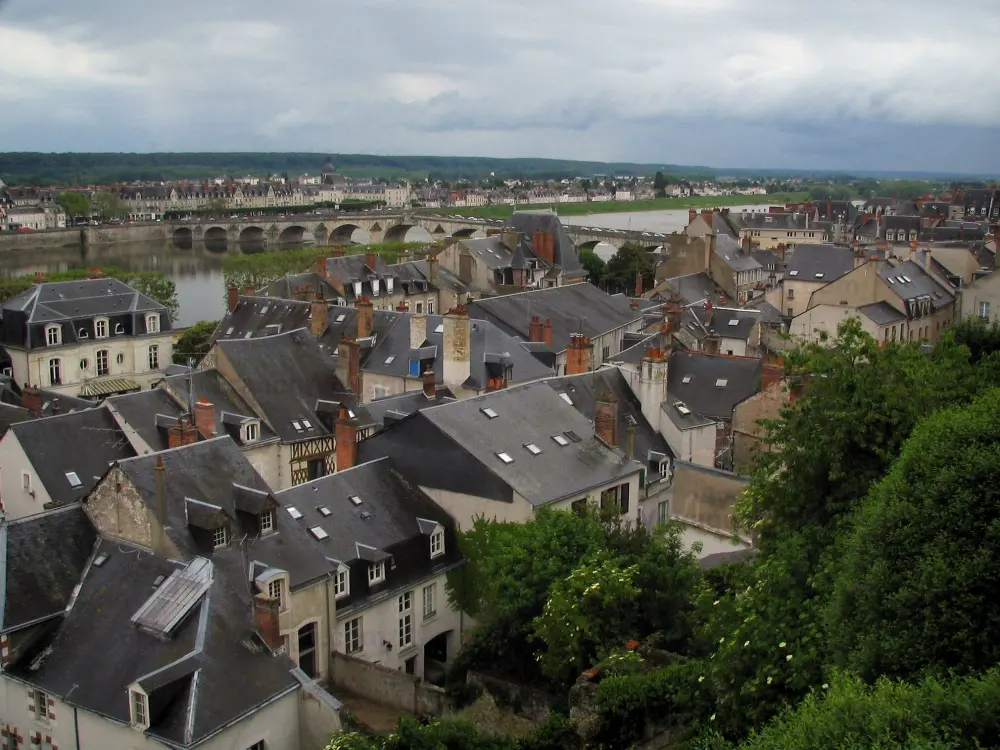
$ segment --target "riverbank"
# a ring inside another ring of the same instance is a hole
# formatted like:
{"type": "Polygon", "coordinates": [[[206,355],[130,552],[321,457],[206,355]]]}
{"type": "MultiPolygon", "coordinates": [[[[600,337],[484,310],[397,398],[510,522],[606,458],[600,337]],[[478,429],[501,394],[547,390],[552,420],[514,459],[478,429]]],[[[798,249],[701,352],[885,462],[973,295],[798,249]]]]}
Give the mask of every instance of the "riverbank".
{"type": "Polygon", "coordinates": [[[509,218],[516,210],[535,210],[552,208],[561,216],[573,216],[593,214],[654,211],[745,205],[784,204],[790,202],[800,202],[807,198],[807,192],[792,192],[761,195],[698,196],[683,198],[663,198],[635,201],[594,201],[583,203],[521,204],[515,206],[497,205],[468,208],[456,207],[441,209],[417,209],[421,214],[458,215],[469,217],[501,219],[509,218]]]}

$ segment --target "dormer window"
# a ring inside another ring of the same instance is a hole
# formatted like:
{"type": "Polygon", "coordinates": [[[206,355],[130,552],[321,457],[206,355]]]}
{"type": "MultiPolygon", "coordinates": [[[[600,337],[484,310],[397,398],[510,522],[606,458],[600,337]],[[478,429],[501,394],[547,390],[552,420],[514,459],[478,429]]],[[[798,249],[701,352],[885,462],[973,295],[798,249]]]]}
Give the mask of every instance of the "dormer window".
{"type": "Polygon", "coordinates": [[[116,323],[115,326],[114,331],[115,335],[120,335],[124,334],[124,328],[122,324],[120,323],[116,323]]]}
{"type": "Polygon", "coordinates": [[[149,724],[148,698],[143,692],[133,689],[128,692],[130,692],[130,716],[132,726],[138,729],[149,729],[149,724]]]}
{"type": "Polygon", "coordinates": [[[433,559],[444,554],[445,550],[444,530],[439,528],[434,531],[430,536],[430,557],[433,559]]]}
{"type": "Polygon", "coordinates": [[[273,510],[267,510],[259,515],[259,526],[261,534],[268,533],[274,530],[274,524],[275,518],[273,510]]]}
{"type": "Polygon", "coordinates": [[[279,610],[285,610],[283,578],[278,577],[269,581],[267,587],[267,593],[269,598],[277,601],[279,610]]]}
{"type": "Polygon", "coordinates": [[[148,333],[158,333],[160,330],[160,319],[159,315],[154,313],[146,316],[146,329],[148,333]]]}
{"type": "Polygon", "coordinates": [[[258,421],[249,421],[243,425],[243,432],[242,439],[244,443],[249,443],[256,442],[260,436],[260,425],[258,421]]]}
{"type": "Polygon", "coordinates": [[[349,569],[344,564],[340,564],[335,576],[334,583],[335,599],[340,599],[349,595],[350,589],[349,569]]]}
{"type": "Polygon", "coordinates": [[[214,549],[219,549],[228,545],[230,537],[229,528],[228,526],[217,527],[213,532],[213,545],[214,549]]]}
{"type": "Polygon", "coordinates": [[[52,346],[61,344],[61,326],[57,325],[49,325],[45,327],[46,337],[46,343],[48,346],[52,346]]]}
{"type": "Polygon", "coordinates": [[[95,338],[107,338],[108,336],[109,324],[107,318],[98,318],[94,320],[95,338]]]}
{"type": "Polygon", "coordinates": [[[370,563],[368,570],[368,575],[369,585],[373,585],[385,581],[385,565],[384,561],[370,563]]]}

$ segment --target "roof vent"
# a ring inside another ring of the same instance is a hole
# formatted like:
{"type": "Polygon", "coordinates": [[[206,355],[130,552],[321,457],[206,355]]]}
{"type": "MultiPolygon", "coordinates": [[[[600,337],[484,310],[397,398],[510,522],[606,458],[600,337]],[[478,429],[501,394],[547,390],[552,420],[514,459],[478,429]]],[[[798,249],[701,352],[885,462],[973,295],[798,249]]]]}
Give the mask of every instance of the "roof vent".
{"type": "Polygon", "coordinates": [[[371,512],[370,512],[366,510],[360,513],[360,517],[364,520],[370,520],[372,516],[371,512]]]}
{"type": "Polygon", "coordinates": [[[675,407],[680,414],[686,416],[691,414],[691,411],[681,402],[676,402],[675,407]]]}
{"type": "Polygon", "coordinates": [[[101,553],[94,559],[93,564],[96,567],[100,567],[106,562],[108,558],[108,554],[101,553]]]}
{"type": "Polygon", "coordinates": [[[349,500],[354,506],[358,506],[362,504],[363,500],[359,495],[354,494],[349,496],[349,500]]]}
{"type": "Polygon", "coordinates": [[[322,527],[314,526],[309,529],[311,534],[318,540],[324,540],[330,537],[329,536],[322,527]]]}

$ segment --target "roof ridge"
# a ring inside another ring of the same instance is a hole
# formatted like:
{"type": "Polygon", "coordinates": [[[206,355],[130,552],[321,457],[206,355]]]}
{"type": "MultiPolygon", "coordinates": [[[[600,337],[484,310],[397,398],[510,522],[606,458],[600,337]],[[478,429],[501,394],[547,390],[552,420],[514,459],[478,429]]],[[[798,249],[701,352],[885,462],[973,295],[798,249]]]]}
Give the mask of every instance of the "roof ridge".
{"type": "MultiPolygon", "coordinates": [[[[228,435],[217,435],[219,436],[198,441],[194,443],[169,448],[151,453],[120,459],[117,463],[121,464],[136,461],[140,459],[152,459],[163,454],[173,452],[179,451],[190,448],[194,449],[200,446],[205,446],[221,440],[232,440],[228,435]]],[[[84,410],[87,411],[95,411],[93,410],[84,410]]]]}

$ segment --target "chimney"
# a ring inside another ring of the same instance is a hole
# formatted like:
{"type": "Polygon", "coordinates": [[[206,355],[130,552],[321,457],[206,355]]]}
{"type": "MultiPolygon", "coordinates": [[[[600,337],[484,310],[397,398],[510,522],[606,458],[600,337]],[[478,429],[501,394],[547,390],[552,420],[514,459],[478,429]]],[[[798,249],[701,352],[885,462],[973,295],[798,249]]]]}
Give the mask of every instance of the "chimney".
{"type": "Polygon", "coordinates": [[[410,349],[417,349],[421,347],[427,339],[427,319],[425,315],[421,314],[412,314],[409,319],[410,337],[410,349]]]}
{"type": "Polygon", "coordinates": [[[378,257],[374,251],[370,250],[366,250],[365,257],[365,264],[374,272],[376,268],[378,257]]]}
{"type": "Polygon", "coordinates": [[[34,276],[33,283],[36,284],[41,284],[46,282],[46,277],[44,273],[40,272],[36,272],[34,276]]]}
{"type": "Polygon", "coordinates": [[[427,260],[428,274],[428,280],[431,285],[435,284],[436,282],[438,259],[437,253],[428,256],[427,260]]]}
{"type": "Polygon", "coordinates": [[[215,432],[215,410],[214,405],[208,402],[203,395],[194,406],[194,423],[197,430],[205,439],[209,439],[213,437],[215,432]]]}
{"type": "Polygon", "coordinates": [[[326,257],[318,257],[315,262],[315,273],[323,279],[327,279],[327,261],[326,257]]]}
{"type": "Polygon", "coordinates": [[[611,446],[617,447],[618,401],[616,396],[611,390],[606,388],[599,393],[596,403],[595,416],[595,433],[602,441],[611,446]]]}
{"type": "Polygon", "coordinates": [[[41,416],[42,408],[42,401],[40,389],[25,384],[22,390],[21,399],[21,404],[23,408],[29,410],[37,416],[41,416]]]}
{"type": "Polygon", "coordinates": [[[706,318],[706,324],[710,329],[714,320],[714,311],[713,306],[711,300],[706,300],[705,310],[706,318]]]}
{"type": "Polygon", "coordinates": [[[551,231],[543,230],[536,230],[533,235],[533,251],[539,258],[549,265],[554,265],[554,235],[551,231]]]}
{"type": "Polygon", "coordinates": [[[669,352],[658,348],[649,348],[642,360],[639,371],[638,392],[642,413],[650,424],[656,429],[660,424],[661,405],[666,398],[667,392],[667,377],[669,352]]]}
{"type": "Polygon", "coordinates": [[[373,305],[369,297],[363,295],[355,299],[355,306],[357,310],[357,314],[358,332],[357,337],[359,340],[370,336],[373,329],[373,305]]]}
{"type": "Polygon", "coordinates": [[[708,335],[703,338],[701,344],[701,351],[707,354],[719,354],[720,350],[721,340],[719,335],[715,331],[711,331],[708,335]]]}
{"type": "Polygon", "coordinates": [[[715,249],[716,239],[715,235],[710,233],[703,238],[705,252],[704,265],[704,271],[712,278],[711,262],[712,256],[715,249]]]}
{"type": "Polygon", "coordinates": [[[539,316],[532,316],[529,326],[529,342],[544,342],[544,325],[539,316]]]}
{"type": "Polygon", "coordinates": [[[340,414],[335,425],[336,461],[337,472],[352,468],[356,464],[357,454],[357,428],[354,422],[350,419],[348,411],[345,407],[341,407],[340,414]]]}
{"type": "Polygon", "coordinates": [[[52,415],[57,415],[63,412],[62,410],[59,398],[58,397],[54,397],[51,403],[50,411],[52,415]]]}
{"type": "Polygon", "coordinates": [[[766,390],[773,385],[781,380],[784,375],[784,368],[781,362],[764,362],[763,367],[760,391],[766,390]]]}
{"type": "Polygon", "coordinates": [[[338,344],[338,356],[336,372],[337,378],[360,398],[363,398],[363,375],[360,369],[360,345],[357,340],[346,338],[338,344]]]}
{"type": "Polygon", "coordinates": [[[230,286],[227,291],[228,312],[233,312],[237,305],[239,298],[239,289],[235,286],[230,286]]]}
{"type": "Polygon", "coordinates": [[[801,376],[795,376],[791,378],[790,377],[788,386],[789,390],[789,405],[793,405],[804,394],[804,384],[801,376]]]}
{"type": "Polygon", "coordinates": [[[471,332],[467,305],[460,305],[443,315],[443,349],[444,353],[443,378],[444,384],[450,386],[461,386],[470,375],[471,332]]]}
{"type": "Polygon", "coordinates": [[[319,337],[325,332],[327,326],[328,306],[321,294],[318,299],[311,301],[311,313],[310,328],[311,332],[314,336],[319,337]]]}
{"type": "Polygon", "coordinates": [[[712,226],[713,209],[701,209],[701,215],[703,219],[708,225],[710,230],[712,226]]]}
{"type": "Polygon", "coordinates": [[[104,278],[105,274],[103,272],[100,268],[90,268],[87,270],[86,277],[88,279],[99,279],[104,278]]]}
{"type": "MultiPolygon", "coordinates": [[[[331,257],[344,257],[346,252],[342,249],[335,249],[331,251],[331,257]]],[[[326,276],[325,272],[326,268],[324,263],[324,277],[326,276]]]]}
{"type": "Polygon", "coordinates": [[[516,229],[510,228],[504,228],[501,234],[501,242],[509,251],[513,252],[516,248],[518,244],[519,233],[516,229]]]}
{"type": "Polygon", "coordinates": [[[637,271],[636,275],[635,284],[635,298],[641,298],[643,293],[643,279],[641,271],[637,271]]]}
{"type": "Polygon", "coordinates": [[[154,484],[155,489],[156,517],[156,523],[153,528],[153,546],[156,550],[161,547],[167,524],[167,506],[165,480],[165,467],[163,463],[162,455],[158,455],[155,467],[154,484]]]}
{"type": "Polygon", "coordinates": [[[592,370],[592,355],[593,345],[589,339],[581,333],[571,334],[566,356],[566,375],[572,375],[585,373],[592,370]]]}
{"type": "Polygon", "coordinates": [[[271,651],[277,651],[282,648],[284,642],[280,632],[279,607],[280,601],[276,598],[271,598],[264,592],[255,594],[253,601],[253,614],[254,624],[260,637],[271,651]]]}
{"type": "Polygon", "coordinates": [[[552,330],[551,319],[547,317],[544,324],[543,329],[543,339],[544,343],[550,347],[552,346],[552,330]]]}
{"type": "Polygon", "coordinates": [[[196,443],[198,438],[198,430],[192,425],[187,422],[183,417],[179,417],[177,425],[173,426],[168,429],[168,448],[175,448],[196,443]]]}
{"type": "Polygon", "coordinates": [[[693,207],[689,209],[688,214],[689,224],[695,220],[698,214],[697,210],[693,207]]]}
{"type": "Polygon", "coordinates": [[[826,214],[826,219],[831,221],[833,211],[832,206],[832,198],[828,197],[827,199],[826,214]]]}
{"type": "Polygon", "coordinates": [[[402,313],[408,312],[409,303],[405,299],[401,299],[397,304],[396,311],[399,312],[404,312],[402,313]]]}
{"type": "Polygon", "coordinates": [[[248,286],[244,288],[244,296],[252,297],[255,296],[255,291],[252,287],[248,286]]]}
{"type": "Polygon", "coordinates": [[[630,416],[627,420],[626,431],[626,435],[625,458],[631,460],[634,458],[634,448],[635,426],[635,422],[630,416]]]}
{"type": "Polygon", "coordinates": [[[429,368],[422,374],[423,386],[423,394],[428,399],[434,399],[436,396],[436,376],[434,370],[429,368]]]}

